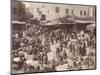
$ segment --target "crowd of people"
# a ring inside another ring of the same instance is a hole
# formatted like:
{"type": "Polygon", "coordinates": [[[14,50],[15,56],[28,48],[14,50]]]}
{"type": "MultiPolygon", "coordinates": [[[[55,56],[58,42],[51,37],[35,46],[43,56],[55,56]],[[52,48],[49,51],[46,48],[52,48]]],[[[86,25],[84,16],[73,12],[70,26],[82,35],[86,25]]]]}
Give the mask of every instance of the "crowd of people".
{"type": "Polygon", "coordinates": [[[22,31],[18,32],[18,31],[12,33],[12,68],[14,71],[15,72],[23,73],[32,72],[43,72],[56,71],[69,70],[86,69],[95,68],[95,35],[93,34],[90,36],[89,32],[84,32],[86,31],[82,30],[76,32],[72,32],[71,29],[65,29],[44,27],[44,26],[37,25],[33,23],[27,23],[27,29],[26,31],[22,31]],[[61,66],[66,65],[63,67],[61,66]]]}

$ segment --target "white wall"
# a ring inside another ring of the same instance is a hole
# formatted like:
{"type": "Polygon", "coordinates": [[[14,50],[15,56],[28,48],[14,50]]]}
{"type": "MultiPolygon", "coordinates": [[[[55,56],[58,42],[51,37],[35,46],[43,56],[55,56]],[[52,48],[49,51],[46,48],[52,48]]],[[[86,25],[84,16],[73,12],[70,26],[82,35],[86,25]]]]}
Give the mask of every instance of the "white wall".
{"type": "MultiPolygon", "coordinates": [[[[0,0],[0,11],[1,9],[0,14],[0,75],[10,75],[10,0],[0,0]]],[[[97,42],[97,70],[91,70],[83,71],[79,71],[63,72],[47,73],[37,74],[38,75],[100,75],[99,72],[100,74],[100,38],[99,40],[100,36],[99,34],[100,32],[100,20],[99,22],[100,18],[100,7],[99,3],[100,5],[100,0],[34,0],[36,1],[53,2],[60,3],[64,3],[79,4],[84,4],[95,5],[93,4],[97,5],[97,14],[98,12],[97,17],[97,36],[98,34],[97,39],[98,37],[97,42]]]]}

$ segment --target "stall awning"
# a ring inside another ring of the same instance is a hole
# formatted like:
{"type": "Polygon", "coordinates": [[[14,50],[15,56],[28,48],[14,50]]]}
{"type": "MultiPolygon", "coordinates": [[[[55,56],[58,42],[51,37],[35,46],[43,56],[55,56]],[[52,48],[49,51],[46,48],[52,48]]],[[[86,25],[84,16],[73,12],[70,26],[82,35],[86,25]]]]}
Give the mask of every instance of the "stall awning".
{"type": "Polygon", "coordinates": [[[26,22],[14,21],[12,21],[12,24],[26,24],[26,22]]]}
{"type": "Polygon", "coordinates": [[[57,20],[53,20],[53,21],[41,23],[40,25],[45,26],[54,26],[67,25],[72,25],[73,23],[73,25],[77,23],[75,22],[61,22],[57,20]]]}
{"type": "Polygon", "coordinates": [[[76,23],[78,23],[89,24],[87,23],[92,24],[96,22],[94,21],[89,21],[79,20],[75,20],[76,23]]]}

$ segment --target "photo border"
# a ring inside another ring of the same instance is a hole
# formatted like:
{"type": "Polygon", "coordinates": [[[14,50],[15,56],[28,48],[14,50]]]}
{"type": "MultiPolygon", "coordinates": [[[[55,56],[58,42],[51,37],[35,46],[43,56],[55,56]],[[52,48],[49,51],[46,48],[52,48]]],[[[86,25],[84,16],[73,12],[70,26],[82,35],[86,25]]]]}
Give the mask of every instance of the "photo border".
{"type": "Polygon", "coordinates": [[[96,70],[97,68],[97,5],[93,5],[81,4],[75,4],[65,3],[61,3],[49,2],[35,1],[24,1],[20,0],[22,1],[16,0],[14,1],[19,2],[24,2],[37,3],[51,4],[64,5],[69,5],[82,6],[91,6],[95,7],[95,18],[96,32],[96,42],[95,55],[95,68],[91,69],[84,69],[74,70],[70,70],[56,71],[51,71],[47,72],[49,71],[45,72],[36,72],[22,73],[12,73],[12,1],[14,0],[11,0],[10,11],[11,18],[10,21],[11,19],[10,26],[10,74],[13,75],[26,74],[33,74],[46,73],[60,72],[68,72],[72,71],[70,72],[75,71],[81,71],[92,70],[96,70]]]}

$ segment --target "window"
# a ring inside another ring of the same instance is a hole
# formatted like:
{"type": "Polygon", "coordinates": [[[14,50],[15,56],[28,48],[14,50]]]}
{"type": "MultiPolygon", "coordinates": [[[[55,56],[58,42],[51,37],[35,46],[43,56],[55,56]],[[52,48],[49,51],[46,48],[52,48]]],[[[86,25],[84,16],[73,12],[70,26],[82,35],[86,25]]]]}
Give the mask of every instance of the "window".
{"type": "Polygon", "coordinates": [[[69,12],[68,8],[67,10],[66,8],[66,14],[70,13],[69,12]]]}
{"type": "Polygon", "coordinates": [[[37,8],[37,12],[39,12],[39,8],[37,8]]]}
{"type": "Polygon", "coordinates": [[[60,12],[59,11],[59,7],[56,7],[56,13],[60,12]]]}
{"type": "Polygon", "coordinates": [[[86,11],[84,11],[84,16],[86,16],[86,11]]]}
{"type": "Polygon", "coordinates": [[[25,8],[24,8],[21,6],[19,6],[18,9],[18,14],[20,17],[25,15],[25,8]]]}
{"type": "Polygon", "coordinates": [[[80,12],[81,17],[83,14],[82,13],[82,9],[80,12]]]}
{"type": "Polygon", "coordinates": [[[72,16],[74,14],[74,10],[72,8],[72,16]]]}
{"type": "Polygon", "coordinates": [[[15,7],[13,7],[13,14],[17,14],[17,8],[15,7]]]}
{"type": "Polygon", "coordinates": [[[49,15],[49,11],[48,9],[48,13],[49,15]]]}

